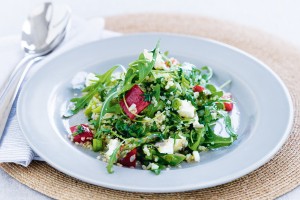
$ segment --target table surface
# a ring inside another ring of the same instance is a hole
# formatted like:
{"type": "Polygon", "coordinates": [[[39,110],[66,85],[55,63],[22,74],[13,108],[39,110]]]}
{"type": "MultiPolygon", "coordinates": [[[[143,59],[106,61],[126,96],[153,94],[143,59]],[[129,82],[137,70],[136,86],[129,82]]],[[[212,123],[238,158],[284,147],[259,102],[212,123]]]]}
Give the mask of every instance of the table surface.
{"type": "MultiPolygon", "coordinates": [[[[166,0],[162,1],[144,0],[143,1],[137,0],[126,1],[120,0],[108,1],[110,0],[91,0],[87,1],[77,0],[51,0],[55,2],[65,3],[70,6],[74,15],[87,19],[92,17],[109,16],[118,14],[141,13],[150,12],[190,14],[210,17],[240,24],[259,29],[272,34],[299,47],[300,47],[300,1],[294,0],[246,0],[242,1],[230,0],[217,1],[219,0],[188,0],[182,1],[166,0]]],[[[13,0],[9,1],[2,1],[0,8],[0,37],[20,34],[20,28],[27,15],[34,6],[45,1],[41,0],[13,0]]],[[[23,185],[9,176],[0,168],[0,199],[49,199],[49,198],[23,185]]],[[[282,200],[295,200],[300,198],[300,187],[279,198],[282,200]]]]}

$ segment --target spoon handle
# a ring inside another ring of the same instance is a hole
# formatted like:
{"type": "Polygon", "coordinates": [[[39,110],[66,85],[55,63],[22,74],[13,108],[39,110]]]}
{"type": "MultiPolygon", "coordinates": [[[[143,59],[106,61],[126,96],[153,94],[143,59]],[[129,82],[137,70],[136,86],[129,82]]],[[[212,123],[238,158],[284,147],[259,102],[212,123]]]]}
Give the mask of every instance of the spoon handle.
{"type": "Polygon", "coordinates": [[[38,57],[32,58],[34,57],[25,56],[19,63],[9,78],[5,86],[2,88],[0,96],[0,140],[2,136],[7,122],[8,118],[10,112],[15,99],[17,95],[21,85],[30,67],[35,63],[42,59],[44,57],[38,57]]]}

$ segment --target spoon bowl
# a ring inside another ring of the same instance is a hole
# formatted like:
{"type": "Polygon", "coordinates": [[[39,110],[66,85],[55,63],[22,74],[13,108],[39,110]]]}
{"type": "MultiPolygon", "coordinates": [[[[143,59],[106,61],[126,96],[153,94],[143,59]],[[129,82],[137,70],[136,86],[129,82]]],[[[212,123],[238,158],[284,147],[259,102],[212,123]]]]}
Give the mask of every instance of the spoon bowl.
{"type": "Polygon", "coordinates": [[[66,29],[70,20],[70,11],[68,7],[64,6],[55,6],[51,3],[47,2],[35,8],[31,14],[27,18],[23,25],[22,32],[22,38],[21,45],[25,52],[29,54],[42,55],[47,54],[57,47],[64,38],[66,29]]]}

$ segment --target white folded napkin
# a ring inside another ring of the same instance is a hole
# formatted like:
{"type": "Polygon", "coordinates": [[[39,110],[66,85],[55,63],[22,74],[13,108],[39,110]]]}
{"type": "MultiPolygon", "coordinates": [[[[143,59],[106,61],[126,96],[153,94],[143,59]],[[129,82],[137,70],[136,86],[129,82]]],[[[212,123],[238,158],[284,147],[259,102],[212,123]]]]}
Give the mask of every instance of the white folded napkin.
{"type": "MultiPolygon", "coordinates": [[[[33,159],[38,160],[43,160],[34,153],[27,143],[19,126],[16,115],[16,101],[15,101],[5,128],[4,134],[0,140],[0,162],[13,162],[27,167],[33,159]]],[[[101,39],[121,35],[118,33],[104,30],[104,20],[101,18],[96,18],[88,20],[84,20],[77,17],[72,17],[71,26],[64,42],[50,55],[54,54],[57,55],[67,50],[79,45],[101,39]]],[[[0,38],[0,88],[1,88],[18,62],[21,60],[24,54],[20,46],[20,37],[14,36],[9,36],[11,37],[0,38]]],[[[48,59],[46,58],[41,63],[48,59]]]]}

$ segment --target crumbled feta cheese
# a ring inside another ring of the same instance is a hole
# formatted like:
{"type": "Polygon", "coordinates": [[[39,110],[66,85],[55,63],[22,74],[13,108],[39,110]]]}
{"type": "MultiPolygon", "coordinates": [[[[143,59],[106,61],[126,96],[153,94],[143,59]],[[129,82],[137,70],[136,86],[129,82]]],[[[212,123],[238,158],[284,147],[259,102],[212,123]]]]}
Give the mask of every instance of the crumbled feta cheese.
{"type": "Polygon", "coordinates": [[[160,153],[172,154],[174,153],[174,149],[173,147],[174,143],[174,139],[172,138],[168,138],[170,139],[167,139],[161,142],[157,142],[155,145],[160,153]]]}
{"type": "Polygon", "coordinates": [[[95,113],[93,113],[91,117],[93,120],[97,120],[99,118],[99,114],[95,113]]]}
{"type": "MultiPolygon", "coordinates": [[[[170,70],[170,69],[165,63],[165,62],[160,54],[158,52],[156,59],[156,61],[154,67],[155,69],[170,70]]],[[[153,53],[148,51],[149,50],[144,49],[144,53],[143,51],[144,56],[147,60],[152,61],[153,57],[153,53]]]]}
{"type": "Polygon", "coordinates": [[[169,138],[161,142],[157,142],[155,145],[160,153],[172,154],[181,150],[186,147],[187,147],[188,143],[188,142],[184,136],[180,135],[179,134],[180,138],[174,140],[173,138],[169,138]]]}
{"type": "Polygon", "coordinates": [[[190,154],[187,154],[186,157],[186,161],[189,163],[194,161],[194,156],[190,154]]]}
{"type": "Polygon", "coordinates": [[[148,156],[152,155],[151,154],[149,150],[147,145],[144,145],[143,148],[143,152],[148,156]]]}
{"type": "Polygon", "coordinates": [[[171,88],[171,87],[175,85],[173,81],[171,80],[169,80],[166,85],[165,88],[167,90],[171,88]]]}
{"type": "Polygon", "coordinates": [[[203,146],[199,146],[198,149],[200,151],[207,151],[209,149],[207,147],[203,146]]]}
{"type": "Polygon", "coordinates": [[[195,114],[195,108],[191,103],[190,101],[186,100],[180,100],[181,104],[178,111],[176,112],[178,112],[180,116],[187,118],[194,118],[195,114]]]}
{"type": "Polygon", "coordinates": [[[120,145],[120,141],[117,139],[110,139],[109,143],[107,145],[108,150],[105,154],[106,159],[110,159],[110,157],[113,153],[116,148],[120,145]]]}
{"type": "Polygon", "coordinates": [[[200,81],[200,85],[206,85],[206,80],[202,79],[200,81]]]}
{"type": "Polygon", "coordinates": [[[194,161],[196,162],[200,162],[200,155],[198,151],[193,151],[192,154],[193,152],[194,161]]]}
{"type": "Polygon", "coordinates": [[[136,104],[133,103],[128,109],[131,113],[136,114],[137,114],[137,109],[136,104]]]}
{"type": "Polygon", "coordinates": [[[154,163],[151,163],[151,170],[155,170],[159,168],[160,167],[156,164],[154,163]]]}
{"type": "Polygon", "coordinates": [[[88,74],[89,73],[85,72],[81,71],[83,72],[79,72],[72,78],[71,82],[73,89],[83,89],[85,86],[85,81],[88,74]]]}
{"type": "Polygon", "coordinates": [[[187,147],[188,143],[188,141],[187,141],[185,136],[179,135],[180,139],[175,139],[174,150],[174,152],[177,152],[181,150],[186,147],[187,147]]]}
{"type": "Polygon", "coordinates": [[[154,120],[148,117],[146,117],[142,120],[144,121],[146,125],[152,125],[152,124],[154,120]]]}
{"type": "Polygon", "coordinates": [[[214,120],[217,119],[217,113],[216,112],[212,112],[211,115],[213,120],[214,118],[214,120]]]}
{"type": "Polygon", "coordinates": [[[159,110],[155,115],[154,120],[157,124],[159,127],[166,119],[166,115],[165,114],[160,112],[159,110]]]}
{"type": "Polygon", "coordinates": [[[99,80],[94,73],[90,73],[88,74],[87,75],[85,81],[85,86],[87,87],[91,85],[97,81],[99,80]]]}
{"type": "Polygon", "coordinates": [[[199,123],[199,118],[197,114],[196,114],[194,118],[193,127],[196,128],[203,128],[204,126],[204,125],[199,123]]]}
{"type": "Polygon", "coordinates": [[[114,115],[114,113],[106,113],[103,117],[103,119],[109,119],[113,117],[114,115]]]}
{"type": "Polygon", "coordinates": [[[179,83],[177,81],[175,84],[177,89],[181,92],[182,92],[182,89],[179,83]]]}
{"type": "Polygon", "coordinates": [[[194,97],[196,100],[199,96],[199,92],[194,92],[194,97]]]}
{"type": "Polygon", "coordinates": [[[135,154],[131,156],[129,160],[131,161],[129,162],[134,162],[136,158],[136,155],[135,154]]]}
{"type": "Polygon", "coordinates": [[[194,66],[193,64],[185,62],[185,63],[182,64],[181,68],[184,70],[188,71],[192,71],[192,70],[194,66]]]}
{"type": "Polygon", "coordinates": [[[165,99],[166,101],[166,97],[164,96],[160,96],[160,99],[164,101],[165,99]]]}
{"type": "Polygon", "coordinates": [[[151,104],[152,103],[154,107],[156,107],[158,103],[155,97],[153,96],[151,100],[151,104]]]}
{"type": "Polygon", "coordinates": [[[206,89],[202,91],[204,92],[203,93],[206,95],[210,95],[212,93],[208,90],[206,89]]]}

